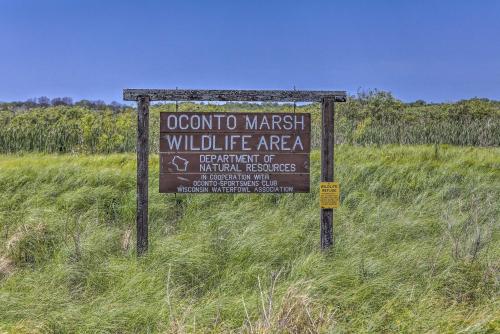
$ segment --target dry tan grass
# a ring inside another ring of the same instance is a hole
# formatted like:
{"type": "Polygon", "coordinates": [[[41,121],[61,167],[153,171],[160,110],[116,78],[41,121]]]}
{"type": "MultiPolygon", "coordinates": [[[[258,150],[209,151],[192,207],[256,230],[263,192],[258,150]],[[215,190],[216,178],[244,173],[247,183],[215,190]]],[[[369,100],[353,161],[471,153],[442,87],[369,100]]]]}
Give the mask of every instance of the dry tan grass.
{"type": "MultiPolygon", "coordinates": [[[[9,276],[14,272],[15,268],[14,261],[10,259],[7,255],[0,255],[0,279],[9,276]]],[[[5,245],[5,249],[8,254],[12,249],[14,249],[19,242],[23,237],[26,232],[25,228],[21,227],[7,240],[5,245]]]]}
{"type": "Polygon", "coordinates": [[[13,261],[8,258],[9,257],[4,256],[0,256],[0,278],[7,277],[9,276],[14,272],[15,268],[13,261]]]}
{"type": "MultiPolygon", "coordinates": [[[[319,333],[323,333],[335,326],[334,313],[315,301],[307,292],[308,288],[301,289],[295,285],[290,287],[282,298],[281,302],[276,309],[268,308],[262,312],[261,317],[252,323],[248,318],[241,330],[244,333],[256,333],[260,334],[269,333],[307,333],[311,334],[319,333]]],[[[273,303],[268,300],[264,304],[270,305],[273,303]]],[[[268,298],[273,298],[270,294],[268,298]]]]}
{"type": "Polygon", "coordinates": [[[27,225],[21,225],[16,231],[8,240],[6,244],[6,248],[8,252],[15,248],[18,243],[22,240],[24,235],[28,232],[29,229],[27,225]]]}
{"type": "Polygon", "coordinates": [[[130,247],[132,232],[132,228],[129,226],[124,232],[121,241],[121,247],[123,251],[128,251],[130,247]]]}

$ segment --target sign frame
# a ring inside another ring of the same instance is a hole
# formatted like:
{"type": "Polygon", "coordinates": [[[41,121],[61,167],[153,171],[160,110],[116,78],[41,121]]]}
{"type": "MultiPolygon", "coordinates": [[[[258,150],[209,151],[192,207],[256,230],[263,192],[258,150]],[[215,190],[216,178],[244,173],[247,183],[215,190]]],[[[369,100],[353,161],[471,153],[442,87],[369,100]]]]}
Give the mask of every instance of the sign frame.
{"type": "MultiPolygon", "coordinates": [[[[136,216],[137,242],[137,256],[140,257],[148,251],[148,182],[149,168],[148,164],[149,150],[149,106],[151,101],[209,101],[274,102],[321,102],[322,124],[321,172],[321,182],[334,182],[334,102],[344,102],[348,99],[345,91],[318,91],[296,90],[189,90],[167,89],[123,89],[123,100],[137,102],[137,208],[136,216]]],[[[321,209],[320,216],[320,245],[322,250],[328,250],[334,244],[333,231],[333,209],[321,209]]]]}
{"type": "Polygon", "coordinates": [[[280,113],[242,112],[160,112],[160,172],[159,189],[160,193],[299,193],[310,192],[311,113],[280,113]]]}

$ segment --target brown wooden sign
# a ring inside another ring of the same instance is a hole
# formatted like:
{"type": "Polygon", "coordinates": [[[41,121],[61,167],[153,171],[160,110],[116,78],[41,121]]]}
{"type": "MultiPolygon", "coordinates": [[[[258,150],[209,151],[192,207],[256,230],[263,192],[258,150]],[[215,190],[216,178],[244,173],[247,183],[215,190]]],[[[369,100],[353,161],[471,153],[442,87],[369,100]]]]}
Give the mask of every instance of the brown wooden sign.
{"type": "Polygon", "coordinates": [[[311,122],[309,113],[238,113],[162,112],[160,116],[160,192],[171,193],[280,193],[309,192],[309,161],[311,122]]]}

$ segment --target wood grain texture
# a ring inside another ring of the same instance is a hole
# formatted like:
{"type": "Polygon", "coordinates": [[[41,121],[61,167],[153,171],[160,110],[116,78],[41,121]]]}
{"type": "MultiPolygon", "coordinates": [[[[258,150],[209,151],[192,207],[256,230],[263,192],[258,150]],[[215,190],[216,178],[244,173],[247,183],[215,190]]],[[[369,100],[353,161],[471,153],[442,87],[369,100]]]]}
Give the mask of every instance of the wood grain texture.
{"type": "Polygon", "coordinates": [[[301,112],[297,113],[243,112],[160,112],[160,132],[200,132],[204,133],[227,132],[240,132],[263,133],[268,132],[307,133],[311,133],[311,114],[301,112]]]}
{"type": "Polygon", "coordinates": [[[149,135],[149,97],[142,97],[138,100],[137,121],[138,119],[137,136],[137,210],[136,214],[137,242],[137,257],[142,255],[148,250],[148,179],[149,135]]]}
{"type": "MultiPolygon", "coordinates": [[[[283,169],[286,164],[288,170],[290,165],[294,165],[294,170],[278,171],[281,173],[310,173],[310,164],[309,153],[282,153],[274,154],[271,163],[265,163],[265,154],[257,153],[251,153],[235,154],[221,153],[194,153],[192,152],[179,154],[174,152],[169,153],[160,153],[160,174],[165,173],[179,173],[179,168],[175,165],[177,157],[182,158],[186,164],[183,173],[204,173],[208,168],[200,168],[205,164],[218,166],[225,165],[237,166],[237,169],[248,174],[255,173],[266,173],[270,172],[279,173],[275,170],[263,169],[262,165],[266,165],[265,169],[276,165],[283,169]],[[237,163],[236,157],[241,157],[247,156],[252,157],[237,163]],[[225,158],[226,162],[219,162],[225,158]]],[[[211,168],[207,174],[212,171],[221,173],[219,168],[211,168]]]]}
{"type": "Polygon", "coordinates": [[[176,173],[161,173],[159,179],[159,192],[162,193],[261,193],[307,193],[310,189],[310,177],[309,173],[280,174],[265,174],[270,178],[266,180],[257,181],[252,177],[249,181],[241,180],[238,176],[240,175],[244,177],[248,175],[247,173],[213,174],[204,174],[198,173],[194,174],[176,173]],[[248,182],[259,182],[254,184],[248,184],[248,182]],[[206,180],[202,180],[204,176],[208,176],[206,180]],[[274,186],[273,182],[277,182],[274,186]]]}
{"type": "Polygon", "coordinates": [[[127,101],[136,101],[141,97],[149,97],[150,101],[235,101],[258,102],[319,102],[323,99],[328,99],[337,102],[344,102],[346,99],[346,91],[304,91],[282,90],[190,90],[162,89],[123,89],[123,99],[127,101]]]}
{"type": "MultiPolygon", "coordinates": [[[[330,182],[334,181],[334,101],[330,99],[324,99],[321,106],[322,118],[322,136],[321,159],[321,182],[330,182]]],[[[333,224],[334,216],[333,209],[321,209],[320,216],[320,244],[322,250],[326,250],[332,247],[334,243],[333,228],[333,224]]]]}
{"type": "Polygon", "coordinates": [[[239,152],[249,153],[256,152],[263,154],[291,153],[295,152],[300,153],[310,152],[310,133],[296,134],[297,133],[284,134],[260,133],[256,134],[248,133],[231,132],[225,133],[175,133],[161,132],[159,142],[160,152],[214,152],[218,153],[239,152]],[[173,143],[173,138],[182,138],[178,150],[173,143]],[[285,137],[280,144],[271,145],[271,140],[280,138],[285,137]],[[260,139],[265,139],[268,147],[264,147],[260,143],[260,139]],[[225,145],[230,143],[230,137],[238,138],[234,141],[234,145],[225,145]],[[244,138],[247,150],[242,150],[244,138]],[[301,144],[294,144],[298,142],[301,144]],[[211,144],[209,144],[208,138],[211,144]]]}

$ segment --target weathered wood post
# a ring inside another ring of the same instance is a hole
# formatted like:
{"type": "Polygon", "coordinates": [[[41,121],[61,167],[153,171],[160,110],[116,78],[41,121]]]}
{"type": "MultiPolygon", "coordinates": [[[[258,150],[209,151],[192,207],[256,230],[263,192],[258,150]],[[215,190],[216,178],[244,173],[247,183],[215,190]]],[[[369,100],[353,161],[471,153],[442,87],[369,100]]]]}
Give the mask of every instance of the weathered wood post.
{"type": "Polygon", "coordinates": [[[138,105],[137,110],[137,118],[138,122],[137,133],[137,208],[136,216],[137,248],[137,257],[142,255],[148,250],[148,172],[149,142],[149,102],[150,100],[148,96],[139,96],[137,101],[138,105]]]}
{"type": "MultiPolygon", "coordinates": [[[[321,182],[334,182],[334,103],[335,99],[323,98],[321,102],[322,124],[321,160],[321,182]]],[[[333,227],[333,222],[334,218],[333,209],[323,209],[322,207],[320,217],[320,241],[322,250],[327,250],[334,244],[333,227]]]]}

